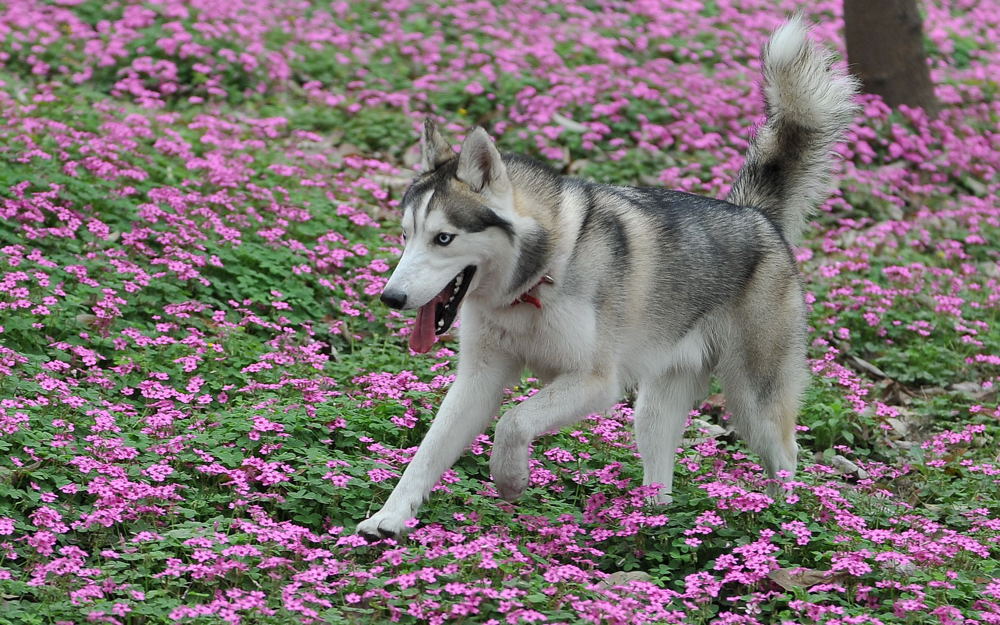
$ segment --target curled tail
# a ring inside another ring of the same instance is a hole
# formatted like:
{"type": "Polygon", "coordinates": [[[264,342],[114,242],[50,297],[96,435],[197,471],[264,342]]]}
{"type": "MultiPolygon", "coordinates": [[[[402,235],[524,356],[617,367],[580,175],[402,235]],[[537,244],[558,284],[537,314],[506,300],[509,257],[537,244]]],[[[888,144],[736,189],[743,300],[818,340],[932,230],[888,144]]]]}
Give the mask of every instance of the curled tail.
{"type": "Polygon", "coordinates": [[[858,82],[854,77],[832,67],[833,55],[808,39],[808,30],[799,17],[795,17],[775,31],[763,52],[763,77],[767,119],[751,140],[746,159],[727,198],[733,204],[756,207],[777,224],[789,242],[794,243],[799,240],[806,216],[827,197],[833,162],[832,149],[852,121],[857,109],[852,97],[858,91],[858,82]]]}

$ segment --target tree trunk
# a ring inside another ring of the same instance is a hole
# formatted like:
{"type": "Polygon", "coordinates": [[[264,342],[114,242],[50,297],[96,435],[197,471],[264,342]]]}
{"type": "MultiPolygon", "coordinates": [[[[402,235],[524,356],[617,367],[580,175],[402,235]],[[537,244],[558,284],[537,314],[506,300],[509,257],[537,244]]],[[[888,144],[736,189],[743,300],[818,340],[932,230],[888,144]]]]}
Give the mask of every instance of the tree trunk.
{"type": "Polygon", "coordinates": [[[889,106],[905,105],[924,108],[931,116],[938,112],[939,106],[934,94],[923,44],[922,20],[915,0],[844,0],[844,14],[848,60],[851,70],[862,80],[864,92],[880,95],[889,106]]]}

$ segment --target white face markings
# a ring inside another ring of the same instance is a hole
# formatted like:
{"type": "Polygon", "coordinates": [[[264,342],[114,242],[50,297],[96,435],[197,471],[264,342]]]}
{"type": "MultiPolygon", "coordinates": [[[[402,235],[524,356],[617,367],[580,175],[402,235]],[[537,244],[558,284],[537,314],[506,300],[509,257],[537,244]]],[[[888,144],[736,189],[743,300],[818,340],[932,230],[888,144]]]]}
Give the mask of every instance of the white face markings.
{"type": "MultiPolygon", "coordinates": [[[[517,257],[509,231],[502,227],[482,227],[475,214],[464,214],[461,198],[452,198],[447,189],[443,191],[428,184],[428,188],[408,193],[407,201],[401,208],[403,212],[401,226],[405,241],[403,252],[387,283],[385,288],[407,295],[406,308],[411,309],[425,305],[443,291],[448,294],[438,303],[450,309],[460,305],[461,291],[480,292],[483,284],[491,285],[500,298],[517,257]],[[464,270],[471,266],[476,267],[475,276],[471,280],[464,270]],[[442,199],[441,192],[446,194],[445,202],[432,208],[430,202],[442,199]]],[[[492,198],[489,205],[496,204],[496,198],[492,198]]],[[[501,226],[505,220],[497,220],[501,226]]]]}
{"type": "Polygon", "coordinates": [[[440,210],[428,211],[434,191],[430,190],[402,208],[404,212],[401,225],[406,241],[402,255],[385,287],[407,294],[407,308],[423,306],[448,286],[452,286],[450,296],[444,305],[457,305],[457,295],[465,279],[464,268],[477,262],[478,253],[467,245],[464,236],[454,235],[449,244],[435,243],[434,237],[443,232],[452,233],[457,229],[448,222],[446,215],[440,210]]]}

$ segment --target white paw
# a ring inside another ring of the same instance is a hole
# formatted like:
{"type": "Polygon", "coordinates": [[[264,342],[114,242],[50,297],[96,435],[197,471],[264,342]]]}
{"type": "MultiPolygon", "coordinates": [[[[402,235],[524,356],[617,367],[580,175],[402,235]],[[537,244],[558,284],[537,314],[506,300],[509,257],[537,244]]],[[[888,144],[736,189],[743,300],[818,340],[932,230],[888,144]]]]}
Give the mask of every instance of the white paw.
{"type": "Polygon", "coordinates": [[[512,454],[502,453],[495,448],[490,463],[491,473],[495,484],[502,498],[509,502],[516,501],[523,493],[529,484],[529,469],[527,451],[512,454]]]}
{"type": "Polygon", "coordinates": [[[355,532],[371,542],[387,538],[400,539],[412,529],[406,523],[413,518],[413,514],[409,507],[393,509],[386,506],[376,514],[358,524],[355,532]]]}

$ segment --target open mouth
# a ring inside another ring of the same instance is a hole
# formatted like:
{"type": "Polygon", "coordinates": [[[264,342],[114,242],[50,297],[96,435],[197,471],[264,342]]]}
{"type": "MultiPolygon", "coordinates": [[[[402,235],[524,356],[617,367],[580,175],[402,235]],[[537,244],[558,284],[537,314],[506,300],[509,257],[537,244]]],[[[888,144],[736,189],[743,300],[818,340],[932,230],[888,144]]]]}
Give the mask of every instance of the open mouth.
{"type": "Polygon", "coordinates": [[[445,333],[452,325],[457,315],[458,309],[468,289],[476,270],[475,266],[470,265],[461,272],[437,295],[426,304],[420,307],[417,314],[417,320],[410,338],[410,348],[417,353],[426,353],[434,344],[435,336],[445,333]]]}

